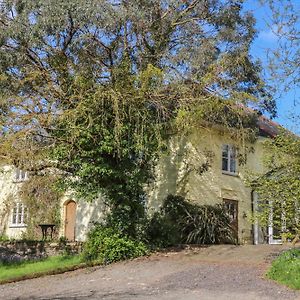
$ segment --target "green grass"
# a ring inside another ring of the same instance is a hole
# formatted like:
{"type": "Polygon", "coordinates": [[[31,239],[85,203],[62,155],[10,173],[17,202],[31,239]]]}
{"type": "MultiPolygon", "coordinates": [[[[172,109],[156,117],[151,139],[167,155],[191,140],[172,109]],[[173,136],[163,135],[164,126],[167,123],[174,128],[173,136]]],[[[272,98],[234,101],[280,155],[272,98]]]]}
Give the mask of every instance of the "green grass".
{"type": "Polygon", "coordinates": [[[58,273],[70,270],[83,263],[82,256],[76,255],[74,256],[60,256],[50,257],[44,260],[35,262],[29,261],[21,263],[9,264],[0,264],[0,283],[22,279],[29,278],[33,278],[45,274],[51,274],[58,273]]]}
{"type": "Polygon", "coordinates": [[[286,285],[294,289],[300,289],[300,249],[294,249],[283,253],[273,262],[271,267],[267,274],[267,277],[274,280],[278,282],[286,285]]]}

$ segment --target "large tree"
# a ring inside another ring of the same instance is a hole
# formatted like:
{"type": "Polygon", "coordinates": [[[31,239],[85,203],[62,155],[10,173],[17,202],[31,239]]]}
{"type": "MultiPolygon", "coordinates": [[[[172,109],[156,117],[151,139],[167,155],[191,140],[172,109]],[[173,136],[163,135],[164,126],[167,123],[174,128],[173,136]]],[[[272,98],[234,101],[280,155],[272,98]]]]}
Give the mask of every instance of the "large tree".
{"type": "MultiPolygon", "coordinates": [[[[174,132],[175,125],[191,115],[198,119],[217,120],[229,111],[223,108],[233,102],[238,111],[239,104],[248,104],[260,110],[274,114],[274,104],[261,77],[261,66],[249,56],[250,45],[255,36],[254,19],[250,13],[243,12],[242,1],[200,0],[181,1],[177,0],[125,1],[93,0],[89,1],[47,0],[5,0],[1,2],[0,19],[0,73],[1,155],[7,161],[38,174],[45,174],[44,169],[53,167],[61,171],[61,178],[66,188],[71,188],[82,196],[91,199],[104,192],[113,209],[127,208],[129,221],[142,215],[143,186],[151,177],[153,165],[158,152],[163,149],[166,136],[174,132]]],[[[241,126],[239,111],[228,119],[229,126],[241,126]]]]}
{"type": "Polygon", "coordinates": [[[300,86],[300,68],[299,64],[300,54],[300,6],[298,1],[292,0],[281,1],[279,0],[261,0],[262,3],[270,12],[266,21],[270,32],[274,37],[276,41],[276,45],[269,49],[267,49],[268,55],[268,64],[271,77],[274,86],[277,91],[284,92],[289,91],[292,89],[298,89],[300,86]]]}

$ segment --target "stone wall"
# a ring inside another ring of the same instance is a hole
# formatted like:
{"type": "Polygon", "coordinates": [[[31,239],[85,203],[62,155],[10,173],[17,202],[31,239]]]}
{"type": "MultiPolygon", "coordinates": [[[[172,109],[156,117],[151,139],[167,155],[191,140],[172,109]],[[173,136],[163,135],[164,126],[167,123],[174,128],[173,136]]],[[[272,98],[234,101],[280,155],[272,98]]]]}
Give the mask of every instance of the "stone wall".
{"type": "Polygon", "coordinates": [[[82,242],[74,242],[60,243],[56,242],[34,241],[15,241],[13,242],[0,242],[0,262],[18,262],[28,260],[37,260],[52,256],[60,255],[65,253],[70,254],[79,254],[82,250],[82,242]]]}

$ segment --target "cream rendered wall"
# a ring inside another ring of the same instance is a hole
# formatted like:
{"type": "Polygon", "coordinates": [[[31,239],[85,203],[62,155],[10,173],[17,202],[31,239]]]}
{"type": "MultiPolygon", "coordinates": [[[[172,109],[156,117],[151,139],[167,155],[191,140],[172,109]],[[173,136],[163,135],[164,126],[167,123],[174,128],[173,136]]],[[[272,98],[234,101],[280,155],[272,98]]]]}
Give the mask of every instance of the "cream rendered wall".
{"type": "Polygon", "coordinates": [[[254,153],[248,153],[247,161],[244,166],[238,166],[238,171],[236,176],[228,175],[222,173],[222,144],[235,144],[231,138],[212,129],[201,129],[187,137],[174,137],[170,143],[170,153],[162,157],[157,169],[157,179],[149,193],[148,204],[150,211],[158,209],[161,204],[163,199],[169,194],[175,194],[184,196],[191,201],[200,204],[210,204],[221,203],[224,198],[238,201],[238,211],[239,243],[248,243],[252,242],[252,225],[247,218],[251,214],[252,208],[251,190],[246,187],[243,180],[248,169],[257,172],[261,172],[263,168],[262,162],[263,152],[263,144],[264,138],[259,138],[253,145],[254,153]],[[206,171],[201,174],[197,171],[207,159],[207,153],[211,154],[211,167],[206,171]]]}
{"type": "MultiPolygon", "coordinates": [[[[214,129],[201,129],[187,137],[174,137],[170,143],[170,153],[163,156],[160,161],[157,168],[156,181],[149,189],[148,204],[150,211],[158,209],[162,202],[168,194],[177,194],[182,195],[191,201],[201,204],[212,204],[222,202],[223,198],[237,200],[239,204],[239,238],[241,243],[249,243],[252,239],[252,225],[245,216],[249,216],[251,212],[251,193],[250,189],[246,188],[243,181],[247,169],[260,173],[263,169],[262,161],[263,153],[263,141],[266,139],[260,137],[253,146],[254,152],[248,154],[247,162],[245,166],[238,166],[238,175],[234,176],[222,174],[221,163],[221,148],[223,144],[234,144],[234,140],[224,134],[219,133],[214,129]],[[211,153],[211,167],[200,175],[197,171],[207,159],[207,153],[211,153]]],[[[60,236],[64,236],[65,224],[65,205],[69,200],[73,200],[77,203],[75,237],[79,241],[84,241],[94,221],[102,221],[107,211],[103,199],[99,198],[90,203],[83,200],[76,200],[70,191],[61,200],[61,224],[59,230],[60,236]]],[[[0,175],[0,234],[4,233],[10,237],[15,238],[19,238],[26,228],[16,228],[10,227],[11,207],[7,207],[7,202],[17,201],[17,190],[20,183],[14,183],[14,168],[9,166],[3,166],[0,175]]]]}
{"type": "Polygon", "coordinates": [[[11,238],[17,239],[21,237],[22,233],[26,231],[26,227],[22,226],[14,227],[16,226],[11,226],[12,209],[14,202],[18,202],[18,198],[17,194],[18,188],[21,183],[16,183],[14,179],[15,179],[15,168],[11,166],[3,165],[0,168],[0,235],[3,234],[11,238]]]}
{"type": "Polygon", "coordinates": [[[61,200],[61,225],[59,231],[59,236],[65,236],[66,204],[71,200],[75,201],[76,205],[76,214],[75,237],[75,241],[85,241],[88,233],[92,226],[94,222],[98,222],[104,219],[104,216],[107,210],[107,208],[104,203],[103,199],[100,197],[96,199],[91,202],[88,202],[83,199],[79,200],[70,192],[65,194],[65,195],[61,200]]]}

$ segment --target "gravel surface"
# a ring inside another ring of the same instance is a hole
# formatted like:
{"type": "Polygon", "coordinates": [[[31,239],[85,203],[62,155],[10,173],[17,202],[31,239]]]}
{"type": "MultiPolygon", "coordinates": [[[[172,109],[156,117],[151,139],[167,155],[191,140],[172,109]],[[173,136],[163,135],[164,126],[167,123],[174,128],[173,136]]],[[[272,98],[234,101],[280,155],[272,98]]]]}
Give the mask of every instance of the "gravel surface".
{"type": "Polygon", "coordinates": [[[257,299],[261,300],[270,299],[300,299],[299,293],[264,278],[264,274],[269,265],[271,259],[284,249],[282,246],[270,246],[266,245],[254,246],[228,246],[214,246],[203,248],[186,249],[178,251],[154,254],[149,257],[115,264],[104,267],[96,267],[79,270],[58,275],[50,276],[8,284],[0,285],[0,299],[103,299],[107,300],[118,299],[164,299],[182,299],[187,300],[198,299],[205,300],[213,299],[248,300],[257,299]]]}

